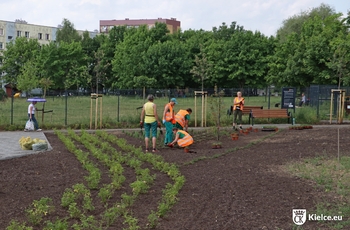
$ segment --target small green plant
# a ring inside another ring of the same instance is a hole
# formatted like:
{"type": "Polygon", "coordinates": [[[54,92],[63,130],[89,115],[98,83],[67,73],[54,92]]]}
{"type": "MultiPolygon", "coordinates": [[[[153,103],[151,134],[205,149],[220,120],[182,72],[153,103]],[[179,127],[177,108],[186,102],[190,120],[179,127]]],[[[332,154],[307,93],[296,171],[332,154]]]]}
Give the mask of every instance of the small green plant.
{"type": "Polygon", "coordinates": [[[166,203],[166,202],[161,202],[158,206],[158,208],[157,215],[160,217],[166,216],[165,215],[168,211],[170,208],[169,204],[166,203]]]}
{"type": "Polygon", "coordinates": [[[114,206],[110,208],[106,209],[102,215],[102,221],[108,226],[109,226],[114,223],[115,220],[120,216],[125,214],[126,212],[126,206],[122,204],[117,204],[119,203],[115,204],[114,205],[114,206]]]}
{"type": "Polygon", "coordinates": [[[97,222],[95,219],[95,217],[91,215],[89,216],[85,216],[87,215],[82,214],[80,218],[80,223],[75,223],[72,225],[72,229],[76,230],[89,229],[97,229],[97,227],[95,227],[97,222]]]}
{"type": "Polygon", "coordinates": [[[138,180],[130,184],[130,186],[132,189],[134,195],[138,195],[138,194],[147,192],[147,191],[149,187],[145,181],[142,181],[138,180]]]}
{"type": "Polygon", "coordinates": [[[27,209],[26,210],[26,214],[28,219],[33,225],[37,225],[42,221],[44,216],[48,215],[50,212],[54,210],[54,206],[52,204],[52,199],[50,198],[45,197],[38,200],[34,200],[31,206],[27,209]]]}
{"type": "Polygon", "coordinates": [[[148,226],[151,228],[155,228],[157,226],[158,222],[158,217],[156,213],[152,210],[150,214],[148,216],[148,226]]]}
{"type": "Polygon", "coordinates": [[[112,197],[113,191],[111,184],[108,184],[101,188],[98,194],[98,198],[99,196],[100,198],[103,203],[107,203],[108,200],[112,197]]]}
{"type": "Polygon", "coordinates": [[[68,208],[68,211],[71,218],[80,218],[82,214],[79,208],[77,207],[77,203],[71,203],[68,208]]]}
{"type": "Polygon", "coordinates": [[[23,224],[22,222],[22,224],[14,220],[13,219],[10,223],[10,225],[5,229],[8,230],[33,230],[33,228],[31,227],[27,227],[24,222],[23,224]]]}
{"type": "Polygon", "coordinates": [[[124,216],[125,222],[124,220],[123,224],[127,224],[129,227],[128,229],[132,230],[136,230],[141,228],[137,225],[138,223],[138,219],[132,216],[128,213],[125,213],[124,216]]]}
{"type": "Polygon", "coordinates": [[[123,204],[127,207],[132,205],[134,203],[135,199],[133,196],[128,195],[125,193],[124,193],[121,195],[122,199],[122,204],[123,204]]]}
{"type": "Polygon", "coordinates": [[[58,219],[54,222],[48,221],[46,222],[46,226],[42,229],[45,230],[65,230],[69,228],[68,224],[66,219],[60,220],[62,219],[58,219]]]}
{"type": "Polygon", "coordinates": [[[61,203],[62,207],[67,207],[72,203],[74,203],[76,198],[76,194],[74,193],[72,189],[68,188],[67,188],[63,194],[62,198],[61,199],[61,203]]]}

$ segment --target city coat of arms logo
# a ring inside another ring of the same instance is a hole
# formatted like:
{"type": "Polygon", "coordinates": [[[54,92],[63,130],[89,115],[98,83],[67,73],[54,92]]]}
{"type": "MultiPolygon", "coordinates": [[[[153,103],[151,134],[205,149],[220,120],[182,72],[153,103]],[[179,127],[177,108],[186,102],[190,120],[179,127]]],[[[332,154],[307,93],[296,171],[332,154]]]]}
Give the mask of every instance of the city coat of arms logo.
{"type": "Polygon", "coordinates": [[[306,209],[293,209],[292,212],[292,216],[294,224],[299,225],[303,225],[306,221],[306,209]]]}

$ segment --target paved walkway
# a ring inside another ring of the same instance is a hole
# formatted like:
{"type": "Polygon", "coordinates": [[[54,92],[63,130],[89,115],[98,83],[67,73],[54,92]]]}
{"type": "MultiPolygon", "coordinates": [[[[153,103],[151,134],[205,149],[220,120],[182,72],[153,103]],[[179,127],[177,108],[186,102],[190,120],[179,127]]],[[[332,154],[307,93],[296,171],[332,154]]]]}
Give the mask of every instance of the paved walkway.
{"type": "MultiPolygon", "coordinates": [[[[0,133],[0,160],[3,160],[12,158],[25,156],[27,155],[39,153],[38,151],[28,150],[22,150],[20,146],[19,141],[21,137],[26,137],[37,138],[45,140],[48,142],[48,151],[53,150],[44,133],[45,132],[34,132],[12,131],[5,131],[0,133]]],[[[322,128],[326,127],[331,128],[350,128],[350,124],[344,124],[340,125],[334,124],[330,125],[324,124],[326,125],[313,125],[314,128],[322,128]]],[[[257,128],[261,128],[264,126],[276,126],[280,129],[287,128],[292,125],[288,124],[257,124],[253,126],[257,128]]],[[[113,130],[107,130],[110,131],[120,131],[123,129],[115,129],[113,130]]],[[[189,129],[203,129],[201,128],[194,128],[190,127],[189,129]]],[[[127,129],[130,130],[140,130],[139,128],[137,129],[127,129]]],[[[243,125],[244,128],[248,127],[248,125],[243,125]]],[[[54,132],[52,131],[44,131],[47,132],[54,132]]],[[[93,131],[92,129],[87,131],[93,131]]],[[[164,130],[166,129],[162,128],[164,132],[164,130]]]]}

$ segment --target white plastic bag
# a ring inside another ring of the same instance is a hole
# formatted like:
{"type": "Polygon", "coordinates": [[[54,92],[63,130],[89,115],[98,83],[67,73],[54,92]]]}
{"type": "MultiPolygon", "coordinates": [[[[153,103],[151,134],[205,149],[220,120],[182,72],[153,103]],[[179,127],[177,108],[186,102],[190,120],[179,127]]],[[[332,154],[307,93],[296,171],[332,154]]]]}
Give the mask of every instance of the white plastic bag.
{"type": "Polygon", "coordinates": [[[33,121],[29,120],[26,122],[25,129],[28,131],[34,131],[34,125],[33,121]]]}

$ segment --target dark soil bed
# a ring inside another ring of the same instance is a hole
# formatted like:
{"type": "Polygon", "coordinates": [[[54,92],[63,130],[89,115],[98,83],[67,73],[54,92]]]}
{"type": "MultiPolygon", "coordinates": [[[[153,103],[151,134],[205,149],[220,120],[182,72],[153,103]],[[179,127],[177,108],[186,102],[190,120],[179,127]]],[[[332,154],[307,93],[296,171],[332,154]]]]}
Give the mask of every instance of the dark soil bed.
{"type": "MultiPolygon", "coordinates": [[[[178,195],[179,200],[159,223],[156,229],[287,229],[293,229],[292,208],[314,209],[316,203],[326,201],[335,202],[329,194],[324,193],[323,189],[306,180],[291,176],[287,173],[280,170],[281,166],[289,162],[305,158],[319,156],[337,156],[337,129],[315,128],[301,131],[289,130],[281,130],[277,132],[252,132],[247,135],[240,135],[239,140],[233,141],[228,133],[220,138],[222,149],[212,149],[211,145],[215,138],[204,133],[194,133],[195,143],[190,149],[194,153],[184,153],[183,149],[164,147],[159,139],[159,154],[168,162],[176,163],[187,181],[178,195]]],[[[53,133],[45,133],[53,149],[52,151],[15,159],[0,161],[0,229],[5,229],[12,219],[22,222],[26,221],[25,210],[33,201],[45,197],[53,198],[55,209],[54,216],[46,218],[52,221],[67,215],[65,210],[60,207],[61,197],[66,188],[71,188],[73,184],[84,183],[84,178],[87,174],[75,157],[53,133]]],[[[148,193],[140,196],[131,208],[132,213],[138,218],[141,229],[146,228],[148,214],[150,209],[154,210],[162,194],[162,190],[171,180],[165,175],[157,174],[156,181],[148,193]]],[[[350,143],[346,140],[350,133],[350,129],[341,128],[340,148],[343,154],[349,155],[350,143]]],[[[140,138],[136,138],[117,131],[109,134],[125,138],[131,144],[137,146],[144,146],[144,141],[140,138]]],[[[303,225],[303,229],[329,229],[328,225],[314,221],[309,221],[303,225]]],[[[124,175],[129,183],[128,178],[135,178],[134,173],[126,168],[124,175]]],[[[107,229],[123,229],[122,220],[121,221],[107,229]]],[[[95,202],[96,209],[92,214],[99,217],[98,211],[103,207],[95,202]]],[[[126,184],[124,192],[130,190],[126,184]]]]}

